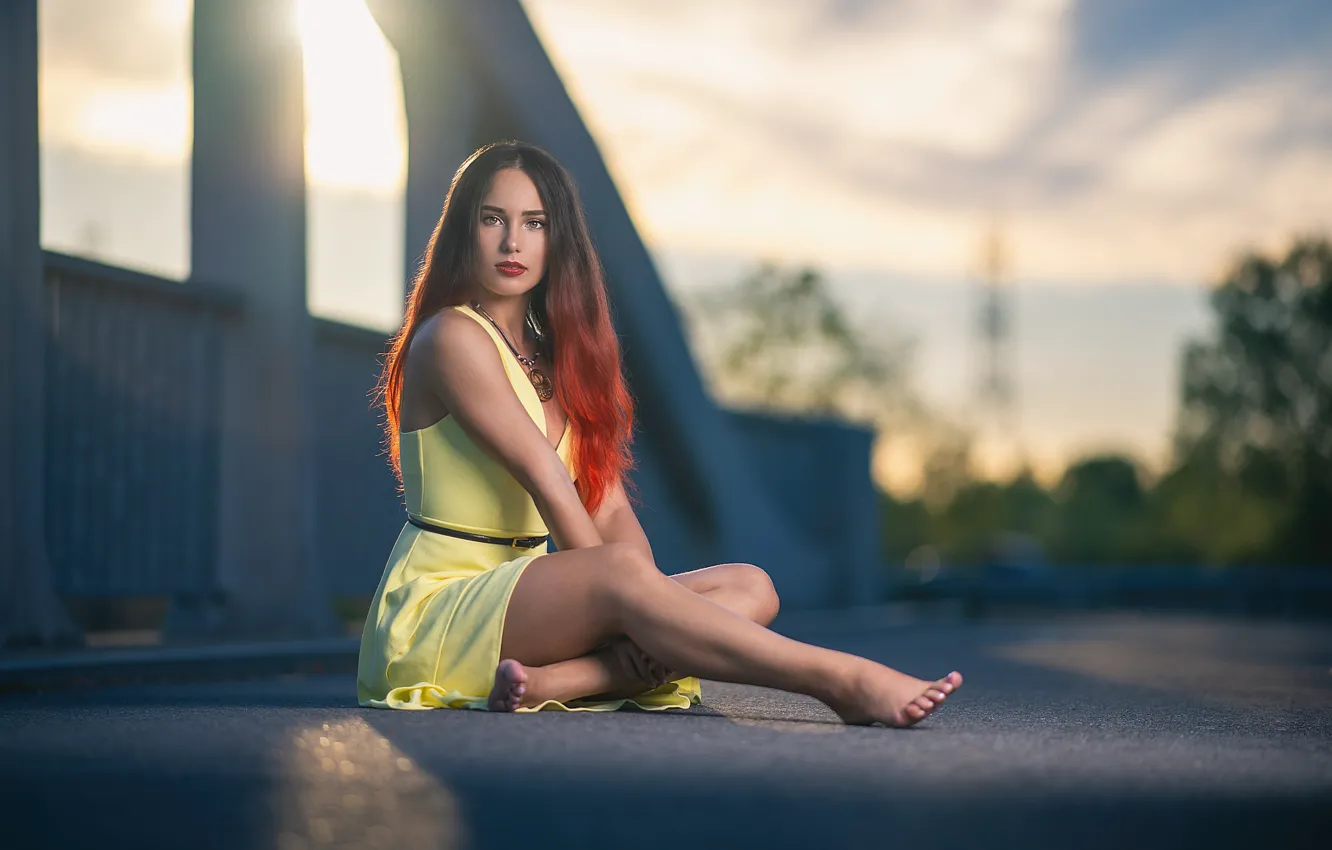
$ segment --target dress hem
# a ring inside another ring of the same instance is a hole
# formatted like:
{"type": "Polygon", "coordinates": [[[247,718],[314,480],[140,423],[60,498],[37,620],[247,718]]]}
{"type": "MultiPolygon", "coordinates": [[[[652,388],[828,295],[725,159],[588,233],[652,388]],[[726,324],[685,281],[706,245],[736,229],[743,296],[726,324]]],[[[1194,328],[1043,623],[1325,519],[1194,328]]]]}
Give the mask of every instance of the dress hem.
{"type": "MultiPolygon", "coordinates": [[[[564,702],[552,699],[535,706],[518,708],[512,713],[534,713],[542,711],[586,712],[612,712],[629,705],[645,711],[686,710],[701,703],[701,687],[696,685],[692,692],[686,692],[686,686],[681,684],[697,677],[687,677],[667,683],[675,688],[673,694],[655,693],[668,685],[636,696],[581,704],[582,698],[564,702]],[[638,702],[644,697],[682,697],[687,704],[657,704],[638,702]]],[[[414,685],[396,688],[391,691],[405,691],[413,693],[413,700],[372,699],[358,701],[359,707],[386,710],[433,710],[444,709],[489,711],[487,704],[488,697],[472,697],[425,682],[414,685]],[[421,699],[421,694],[431,693],[439,701],[435,704],[426,704],[421,699]]]]}

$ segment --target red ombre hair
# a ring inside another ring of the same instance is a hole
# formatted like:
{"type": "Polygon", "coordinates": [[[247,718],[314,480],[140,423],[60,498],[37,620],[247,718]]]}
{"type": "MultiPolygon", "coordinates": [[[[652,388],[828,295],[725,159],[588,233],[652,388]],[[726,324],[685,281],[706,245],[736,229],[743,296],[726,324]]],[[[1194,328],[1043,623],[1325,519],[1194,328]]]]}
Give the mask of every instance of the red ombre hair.
{"type": "Polygon", "coordinates": [[[402,327],[391,341],[378,387],[386,413],[385,429],[393,467],[400,480],[400,402],[406,353],[420,324],[444,308],[463,304],[480,264],[478,234],[481,206],[496,173],[505,168],[518,168],[533,181],[548,216],[546,273],[529,295],[546,335],[552,357],[556,398],[572,423],[575,457],[574,477],[578,493],[589,513],[594,512],[632,465],[631,444],[633,405],[622,371],[619,342],[612,323],[601,263],[592,245],[577,189],[570,175],[548,152],[519,141],[504,141],[482,147],[469,156],[454,175],[441,214],[412,283],[402,327]]]}

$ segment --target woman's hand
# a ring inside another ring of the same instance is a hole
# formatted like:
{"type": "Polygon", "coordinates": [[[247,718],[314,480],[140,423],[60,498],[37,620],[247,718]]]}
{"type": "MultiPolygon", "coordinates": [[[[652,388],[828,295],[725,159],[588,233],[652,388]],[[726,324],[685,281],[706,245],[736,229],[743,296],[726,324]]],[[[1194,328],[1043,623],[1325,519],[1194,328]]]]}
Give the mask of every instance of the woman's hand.
{"type": "Polygon", "coordinates": [[[682,677],[677,673],[670,670],[663,664],[650,656],[627,637],[620,637],[611,644],[611,648],[625,673],[639,682],[648,690],[682,677]]]}

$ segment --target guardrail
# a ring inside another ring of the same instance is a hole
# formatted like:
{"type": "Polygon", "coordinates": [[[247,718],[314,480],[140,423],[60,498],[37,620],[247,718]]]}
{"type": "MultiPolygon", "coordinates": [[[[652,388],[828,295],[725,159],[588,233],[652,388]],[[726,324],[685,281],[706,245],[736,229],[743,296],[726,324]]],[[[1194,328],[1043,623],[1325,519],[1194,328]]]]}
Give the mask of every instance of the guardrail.
{"type": "MultiPolygon", "coordinates": [[[[47,291],[46,504],[48,551],[57,591],[67,597],[207,596],[215,590],[220,408],[225,352],[231,325],[243,315],[243,300],[231,292],[199,283],[175,281],[54,252],[44,252],[47,291]]],[[[380,425],[371,398],[386,340],[384,334],[317,318],[315,322],[317,479],[314,490],[319,560],[332,594],[354,596],[372,594],[402,514],[396,483],[382,453],[380,425]]]]}
{"type": "Polygon", "coordinates": [[[814,607],[864,605],[882,598],[887,580],[881,567],[879,524],[879,497],[872,480],[870,466],[873,431],[838,420],[814,417],[781,417],[760,413],[733,411],[729,414],[764,488],[772,494],[783,519],[816,550],[828,554],[831,569],[786,577],[787,585],[800,581],[804,586],[783,591],[788,598],[801,597],[817,601],[814,607]]]}
{"type": "Polygon", "coordinates": [[[383,333],[320,319],[315,319],[317,463],[315,505],[318,526],[317,555],[331,593],[337,596],[368,596],[374,593],[394,538],[406,520],[397,481],[390,468],[382,438],[381,410],[373,406],[372,392],[380,372],[380,357],[388,346],[383,333]]]}
{"type": "MultiPolygon", "coordinates": [[[[45,252],[47,307],[45,486],[48,549],[55,587],[61,596],[98,598],[165,597],[196,603],[216,595],[222,403],[229,352],[247,315],[242,296],[194,281],[184,283],[53,252],[45,252]]],[[[313,489],[318,561],[325,585],[334,596],[367,596],[375,589],[387,552],[403,520],[399,488],[384,458],[379,417],[371,396],[386,343],[385,334],[316,318],[314,323],[316,479],[313,489]]],[[[782,577],[792,600],[811,599],[817,608],[882,598],[885,579],[877,554],[877,501],[869,475],[870,432],[837,422],[732,413],[741,443],[778,506],[780,516],[829,553],[833,568],[782,577]]],[[[657,514],[676,526],[690,524],[685,504],[655,505],[657,514]]]]}
{"type": "Polygon", "coordinates": [[[924,583],[899,582],[890,590],[890,598],[903,601],[960,600],[969,614],[976,616],[1012,608],[1091,610],[1118,608],[1155,608],[1195,610],[1252,615],[1272,615],[1295,618],[1332,616],[1332,573],[1325,569],[1265,566],[1211,567],[1194,565],[1156,566],[1059,565],[1023,570],[977,568],[963,575],[946,576],[924,583]]]}
{"type": "Polygon", "coordinates": [[[240,299],[203,285],[184,284],[48,251],[45,256],[47,303],[45,486],[48,552],[57,590],[64,595],[116,597],[205,591],[214,574],[218,456],[217,429],[222,350],[228,321],[241,313],[240,299]]]}

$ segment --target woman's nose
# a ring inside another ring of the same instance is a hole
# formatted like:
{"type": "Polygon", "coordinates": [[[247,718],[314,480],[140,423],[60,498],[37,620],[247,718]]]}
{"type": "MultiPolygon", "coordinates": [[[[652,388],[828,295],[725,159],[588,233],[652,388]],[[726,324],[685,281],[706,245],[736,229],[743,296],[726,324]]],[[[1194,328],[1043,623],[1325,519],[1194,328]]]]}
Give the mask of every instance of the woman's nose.
{"type": "Polygon", "coordinates": [[[510,228],[506,228],[504,238],[501,244],[501,249],[506,253],[512,253],[518,250],[517,237],[516,231],[510,228]]]}

